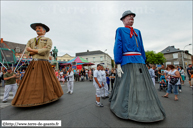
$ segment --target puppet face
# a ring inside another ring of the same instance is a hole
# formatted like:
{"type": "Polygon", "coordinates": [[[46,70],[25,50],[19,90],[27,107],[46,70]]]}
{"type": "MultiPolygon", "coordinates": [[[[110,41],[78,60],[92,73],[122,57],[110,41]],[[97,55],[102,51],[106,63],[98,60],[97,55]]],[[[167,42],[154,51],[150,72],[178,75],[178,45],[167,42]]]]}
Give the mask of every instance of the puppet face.
{"type": "Polygon", "coordinates": [[[46,31],[42,26],[36,26],[36,31],[38,36],[45,35],[46,31]]]}
{"type": "Polygon", "coordinates": [[[134,15],[129,15],[127,16],[122,20],[124,25],[127,26],[132,26],[134,22],[134,15]]]}

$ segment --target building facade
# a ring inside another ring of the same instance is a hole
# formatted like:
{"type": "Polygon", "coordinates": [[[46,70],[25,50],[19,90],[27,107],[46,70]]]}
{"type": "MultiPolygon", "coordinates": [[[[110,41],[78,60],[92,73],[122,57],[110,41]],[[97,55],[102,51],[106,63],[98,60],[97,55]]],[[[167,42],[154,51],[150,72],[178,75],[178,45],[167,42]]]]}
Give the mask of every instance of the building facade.
{"type": "Polygon", "coordinates": [[[188,51],[184,51],[179,49],[177,49],[173,46],[168,46],[168,47],[161,51],[164,55],[164,56],[166,59],[165,67],[166,66],[169,64],[172,64],[176,66],[181,66],[185,68],[189,65],[187,64],[192,64],[192,56],[188,51]]]}
{"type": "Polygon", "coordinates": [[[112,69],[111,59],[112,59],[108,54],[99,50],[95,51],[91,51],[87,50],[87,52],[84,52],[76,53],[76,56],[82,57],[84,59],[90,62],[96,64],[90,67],[95,68],[97,67],[97,64],[101,64],[105,67],[103,68],[107,68],[112,69]]]}
{"type": "Polygon", "coordinates": [[[71,60],[76,57],[72,56],[70,56],[70,55],[66,53],[65,55],[61,56],[57,56],[57,61],[66,61],[66,62],[71,60]]]}
{"type": "MultiPolygon", "coordinates": [[[[5,43],[0,43],[0,47],[3,48],[9,48],[14,50],[15,52],[15,57],[19,59],[20,58],[22,57],[23,59],[28,59],[32,58],[32,57],[25,54],[23,54],[23,51],[25,50],[26,46],[26,44],[17,43],[8,41],[2,41],[5,43]],[[23,55],[23,57],[21,56],[23,55]]],[[[51,51],[50,53],[49,60],[54,60],[52,56],[51,55],[51,51]]]]}
{"type": "MultiPolygon", "coordinates": [[[[15,52],[15,56],[16,58],[20,58],[26,46],[26,44],[14,43],[15,42],[6,41],[2,41],[5,43],[1,43],[0,46],[2,48],[9,48],[14,50],[15,52]]],[[[24,54],[23,57],[24,58],[30,58],[30,57],[24,54]]]]}

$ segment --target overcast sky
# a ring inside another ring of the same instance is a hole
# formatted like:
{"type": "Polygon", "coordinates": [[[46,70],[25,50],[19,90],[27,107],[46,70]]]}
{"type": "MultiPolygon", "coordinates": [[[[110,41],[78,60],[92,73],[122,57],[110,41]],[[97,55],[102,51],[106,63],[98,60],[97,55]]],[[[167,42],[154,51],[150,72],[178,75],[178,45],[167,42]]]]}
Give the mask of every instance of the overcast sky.
{"type": "Polygon", "coordinates": [[[19,43],[26,44],[28,40],[37,36],[35,31],[30,28],[30,24],[33,23],[40,22],[45,24],[50,27],[50,31],[44,36],[51,38],[53,42],[53,47],[56,46],[59,51],[57,55],[61,56],[67,53],[74,57],[76,52],[85,52],[88,50],[97,50],[106,51],[114,59],[113,51],[115,36],[115,32],[118,27],[124,27],[120,19],[120,18],[125,10],[130,10],[136,14],[135,21],[133,27],[139,29],[142,35],[145,50],[152,50],[156,52],[159,52],[167,47],[173,45],[177,48],[189,50],[192,54],[192,46],[185,46],[192,43],[192,1],[142,1],[105,1],[95,1],[91,2],[87,1],[79,1],[81,2],[73,1],[1,1],[1,36],[4,40],[19,43]]]}

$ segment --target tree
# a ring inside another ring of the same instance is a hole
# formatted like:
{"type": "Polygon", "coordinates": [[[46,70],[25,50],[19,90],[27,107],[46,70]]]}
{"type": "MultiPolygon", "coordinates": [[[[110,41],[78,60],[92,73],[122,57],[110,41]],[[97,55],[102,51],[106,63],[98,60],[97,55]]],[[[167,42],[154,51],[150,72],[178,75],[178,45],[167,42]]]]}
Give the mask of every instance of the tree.
{"type": "Polygon", "coordinates": [[[151,64],[162,64],[166,62],[166,58],[165,58],[163,53],[159,52],[160,53],[156,53],[153,51],[147,51],[145,52],[146,56],[146,63],[151,64]]]}
{"type": "Polygon", "coordinates": [[[111,59],[111,65],[113,69],[114,67],[114,61],[115,60],[111,59]]]}

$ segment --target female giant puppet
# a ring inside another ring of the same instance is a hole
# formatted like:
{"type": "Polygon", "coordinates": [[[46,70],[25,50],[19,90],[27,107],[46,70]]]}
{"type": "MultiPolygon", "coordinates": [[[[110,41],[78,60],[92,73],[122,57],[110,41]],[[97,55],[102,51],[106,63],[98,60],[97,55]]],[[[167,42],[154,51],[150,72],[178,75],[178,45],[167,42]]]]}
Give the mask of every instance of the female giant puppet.
{"type": "Polygon", "coordinates": [[[13,100],[12,101],[12,105],[16,107],[28,107],[40,105],[48,103],[54,101],[58,99],[63,95],[63,91],[59,82],[55,75],[54,71],[49,62],[48,61],[49,53],[52,47],[52,42],[50,38],[44,37],[45,33],[49,31],[49,28],[45,25],[41,23],[33,23],[35,24],[31,24],[32,29],[36,30],[38,36],[29,40],[26,47],[26,52],[29,56],[33,56],[33,60],[28,67],[20,84],[16,94],[13,100]]]}
{"type": "Polygon", "coordinates": [[[135,121],[144,122],[153,122],[163,120],[165,117],[165,112],[158,98],[157,93],[145,64],[146,59],[141,34],[138,29],[133,29],[132,24],[133,26],[135,14],[129,10],[124,12],[121,19],[126,27],[121,27],[117,29],[116,34],[114,50],[114,59],[117,66],[117,74],[116,79],[112,93],[109,100],[110,102],[110,108],[113,113],[120,118],[125,119],[130,119],[135,121]]]}

